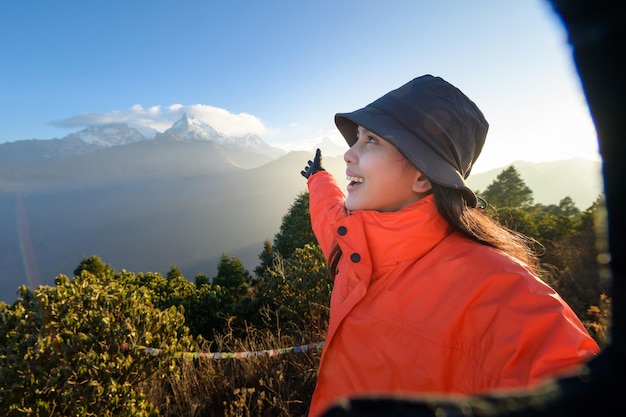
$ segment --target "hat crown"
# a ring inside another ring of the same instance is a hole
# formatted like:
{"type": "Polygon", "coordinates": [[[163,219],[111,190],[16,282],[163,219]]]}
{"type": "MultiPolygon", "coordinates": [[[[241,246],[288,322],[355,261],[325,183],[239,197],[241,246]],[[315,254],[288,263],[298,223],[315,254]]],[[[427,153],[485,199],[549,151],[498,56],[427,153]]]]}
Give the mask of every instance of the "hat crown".
{"type": "MultiPolygon", "coordinates": [[[[479,108],[463,93],[457,88],[439,77],[425,75],[414,79],[395,90],[386,94],[369,105],[385,113],[404,127],[443,158],[459,172],[463,178],[467,178],[474,163],[482,151],[488,129],[488,124],[479,108]]],[[[403,143],[399,142],[395,145],[403,152],[403,143]]],[[[426,173],[428,167],[419,167],[426,173]]]]}

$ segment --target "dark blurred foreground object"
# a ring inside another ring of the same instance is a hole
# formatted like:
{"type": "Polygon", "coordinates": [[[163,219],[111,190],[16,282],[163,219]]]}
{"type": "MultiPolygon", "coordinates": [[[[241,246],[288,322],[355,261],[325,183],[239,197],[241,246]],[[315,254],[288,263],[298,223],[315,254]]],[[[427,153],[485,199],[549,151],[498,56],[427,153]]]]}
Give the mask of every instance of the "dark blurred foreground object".
{"type": "Polygon", "coordinates": [[[502,392],[479,396],[466,397],[418,396],[352,397],[339,402],[324,413],[323,417],[442,416],[508,416],[626,416],[626,218],[624,214],[626,178],[626,66],[624,62],[626,55],[626,2],[617,0],[550,0],[550,4],[563,23],[568,33],[574,60],[598,135],[600,152],[603,160],[604,189],[608,216],[608,233],[611,258],[610,265],[613,278],[611,342],[597,357],[588,362],[585,373],[550,381],[529,393],[502,392]]]}

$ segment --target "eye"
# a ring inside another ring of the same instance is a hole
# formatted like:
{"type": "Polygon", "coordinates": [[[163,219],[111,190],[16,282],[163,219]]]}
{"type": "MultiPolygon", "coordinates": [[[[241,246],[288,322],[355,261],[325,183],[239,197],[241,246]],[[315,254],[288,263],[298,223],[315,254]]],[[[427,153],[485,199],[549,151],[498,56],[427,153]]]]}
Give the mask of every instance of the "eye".
{"type": "Polygon", "coordinates": [[[364,131],[357,131],[357,141],[359,141],[366,144],[378,143],[380,141],[379,140],[373,133],[366,130],[362,130],[364,131]]]}

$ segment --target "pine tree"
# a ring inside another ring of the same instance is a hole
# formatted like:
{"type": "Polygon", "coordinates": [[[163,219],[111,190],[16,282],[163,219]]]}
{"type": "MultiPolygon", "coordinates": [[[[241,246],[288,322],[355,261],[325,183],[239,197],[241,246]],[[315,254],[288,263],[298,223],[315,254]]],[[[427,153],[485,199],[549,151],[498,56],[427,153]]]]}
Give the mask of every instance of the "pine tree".
{"type": "Polygon", "coordinates": [[[227,291],[230,296],[230,303],[234,305],[238,301],[247,295],[249,289],[252,281],[251,275],[245,268],[241,260],[237,256],[229,257],[225,252],[221,257],[218,263],[218,270],[217,274],[213,279],[213,285],[222,287],[227,291]]]}
{"type": "Polygon", "coordinates": [[[260,264],[254,269],[254,273],[257,279],[264,275],[266,270],[272,266],[275,260],[276,256],[273,245],[269,240],[264,240],[264,247],[263,251],[259,254],[259,258],[260,264]]]}
{"type": "Polygon", "coordinates": [[[73,272],[75,276],[79,276],[82,271],[87,271],[95,276],[99,276],[103,277],[107,276],[111,276],[115,274],[115,272],[111,266],[102,261],[100,257],[96,256],[90,256],[92,257],[84,258],[81,262],[75,269],[73,272]]]}
{"type": "Polygon", "coordinates": [[[309,211],[309,196],[308,192],[303,192],[298,195],[285,216],[283,216],[279,233],[275,234],[274,245],[274,249],[284,258],[289,258],[297,248],[301,248],[308,244],[317,245],[317,242],[311,227],[309,211]]]}
{"type": "Polygon", "coordinates": [[[533,202],[533,193],[521,178],[519,173],[515,167],[513,165],[503,170],[481,195],[489,204],[497,209],[504,208],[526,208],[531,206],[533,202]]]}

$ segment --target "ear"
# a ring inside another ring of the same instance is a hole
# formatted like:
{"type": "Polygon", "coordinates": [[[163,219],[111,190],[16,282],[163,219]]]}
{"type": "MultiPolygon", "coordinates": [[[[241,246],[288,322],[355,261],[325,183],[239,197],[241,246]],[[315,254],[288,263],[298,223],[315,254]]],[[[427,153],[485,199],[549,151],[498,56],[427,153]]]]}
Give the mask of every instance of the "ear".
{"type": "Polygon", "coordinates": [[[421,172],[417,171],[413,184],[412,189],[413,191],[419,194],[427,193],[432,190],[432,186],[429,179],[426,178],[421,172]]]}

